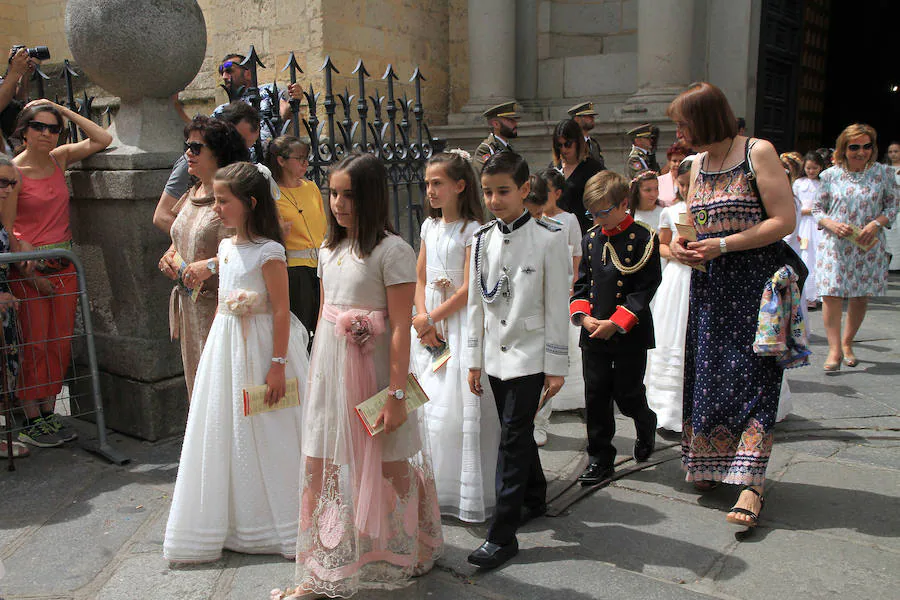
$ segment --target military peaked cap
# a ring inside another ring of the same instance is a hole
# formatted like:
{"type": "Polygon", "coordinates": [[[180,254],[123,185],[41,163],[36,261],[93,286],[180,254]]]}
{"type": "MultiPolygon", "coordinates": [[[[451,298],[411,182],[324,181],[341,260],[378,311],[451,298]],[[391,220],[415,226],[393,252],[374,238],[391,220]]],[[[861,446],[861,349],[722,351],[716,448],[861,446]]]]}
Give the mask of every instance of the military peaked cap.
{"type": "Polygon", "coordinates": [[[520,118],[516,111],[516,103],[514,102],[508,102],[496,105],[483,112],[483,117],[487,119],[498,117],[513,119],[518,119],[520,118]]]}
{"type": "Polygon", "coordinates": [[[570,108],[567,112],[571,117],[580,116],[596,116],[597,114],[593,107],[593,102],[583,102],[585,103],[578,104],[570,108]]]}
{"type": "Polygon", "coordinates": [[[633,138],[644,137],[648,138],[653,137],[654,133],[654,128],[650,123],[645,123],[634,128],[626,132],[626,135],[633,138]]]}

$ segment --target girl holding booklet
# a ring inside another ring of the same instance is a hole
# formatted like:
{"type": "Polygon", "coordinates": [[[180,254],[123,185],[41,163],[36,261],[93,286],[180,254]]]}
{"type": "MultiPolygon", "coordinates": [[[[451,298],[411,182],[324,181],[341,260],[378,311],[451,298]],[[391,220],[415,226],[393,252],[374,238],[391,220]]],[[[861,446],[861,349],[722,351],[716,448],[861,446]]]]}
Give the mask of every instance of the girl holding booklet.
{"type": "Polygon", "coordinates": [[[415,252],[390,226],[386,169],[380,159],[370,154],[352,154],[341,161],[330,171],[330,207],[327,236],[319,254],[318,273],[322,283],[322,301],[313,350],[308,391],[304,407],[301,474],[301,500],[294,598],[309,594],[348,597],[362,588],[398,586],[430,570],[442,547],[442,536],[433,475],[420,421],[421,410],[407,415],[405,398],[409,368],[411,316],[416,283],[415,252]],[[389,395],[375,425],[384,424],[384,431],[370,437],[354,408],[386,387],[389,395]]]}
{"type": "Polygon", "coordinates": [[[470,392],[467,383],[468,370],[461,362],[466,332],[469,262],[473,235],[481,225],[484,212],[474,171],[464,151],[457,150],[432,156],[426,168],[427,217],[421,228],[415,301],[416,314],[412,322],[417,341],[412,344],[412,367],[431,402],[424,406],[429,445],[435,451],[432,455],[440,512],[467,522],[483,522],[492,516],[496,497],[494,481],[500,434],[500,424],[492,398],[481,399],[470,392]]]}
{"type": "Polygon", "coordinates": [[[218,171],[213,182],[214,210],[224,225],[237,233],[219,243],[218,257],[219,271],[218,308],[198,366],[172,504],[164,541],[164,557],[172,563],[217,561],[223,548],[240,552],[294,556],[298,524],[301,453],[301,411],[297,392],[285,399],[286,381],[296,379],[301,387],[306,383],[308,367],[308,333],[300,321],[290,313],[286,259],[274,196],[278,191],[267,168],[240,161],[218,171]],[[253,388],[265,384],[265,405],[289,405],[279,410],[245,416],[244,389],[252,396],[253,388]]]}

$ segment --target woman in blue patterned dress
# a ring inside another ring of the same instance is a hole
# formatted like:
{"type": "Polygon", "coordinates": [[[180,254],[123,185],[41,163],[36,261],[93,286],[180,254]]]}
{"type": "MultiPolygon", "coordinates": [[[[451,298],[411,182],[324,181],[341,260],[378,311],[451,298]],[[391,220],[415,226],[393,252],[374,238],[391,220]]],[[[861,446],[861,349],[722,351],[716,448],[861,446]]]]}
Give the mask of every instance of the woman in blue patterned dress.
{"type": "Polygon", "coordinates": [[[668,108],[668,115],[676,122],[678,138],[700,153],[693,162],[687,209],[698,234],[696,243],[676,235],[671,244],[672,255],[684,264],[705,266],[706,272],[693,270],[685,356],[682,449],[686,479],[705,492],[720,482],[744,486],[726,520],[747,527],[756,526],[761,508],[766,470],[771,450],[783,370],[772,356],[757,356],[752,349],[764,285],[783,264],[777,243],[795,228],[795,214],[792,192],[774,147],[768,142],[737,135],[736,120],[723,92],[709,83],[697,83],[677,97],[668,108]]]}
{"type": "Polygon", "coordinates": [[[823,369],[827,372],[839,371],[842,362],[853,368],[859,362],[853,351],[853,340],[865,317],[869,296],[885,296],[890,258],[887,249],[884,228],[890,226],[896,216],[898,192],[893,170],[874,161],[877,156],[876,131],[868,125],[854,124],[847,127],[838,137],[833,157],[834,165],[820,175],[822,183],[818,199],[813,209],[813,217],[823,230],[817,253],[816,270],[817,294],[823,298],[823,319],[830,350],[823,369]],[[842,337],[841,322],[844,297],[848,299],[847,319],[842,337]],[[850,241],[855,232],[859,232],[855,243],[850,241]],[[875,241],[869,250],[861,248],[875,241]]]}

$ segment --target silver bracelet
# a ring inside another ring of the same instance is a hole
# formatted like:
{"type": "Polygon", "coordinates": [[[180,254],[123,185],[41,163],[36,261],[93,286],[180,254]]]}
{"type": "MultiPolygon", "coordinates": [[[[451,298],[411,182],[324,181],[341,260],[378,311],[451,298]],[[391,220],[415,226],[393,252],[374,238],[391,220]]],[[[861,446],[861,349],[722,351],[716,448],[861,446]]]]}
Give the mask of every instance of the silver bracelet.
{"type": "Polygon", "coordinates": [[[272,363],[278,363],[276,364],[286,365],[288,361],[287,361],[286,357],[273,357],[271,360],[272,363]]]}

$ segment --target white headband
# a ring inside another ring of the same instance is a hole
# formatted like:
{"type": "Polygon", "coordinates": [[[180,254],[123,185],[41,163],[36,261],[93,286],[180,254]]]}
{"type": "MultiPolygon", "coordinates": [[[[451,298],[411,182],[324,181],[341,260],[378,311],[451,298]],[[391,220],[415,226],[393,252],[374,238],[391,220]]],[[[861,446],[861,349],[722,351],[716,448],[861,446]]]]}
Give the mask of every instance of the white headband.
{"type": "Polygon", "coordinates": [[[274,200],[279,200],[281,195],[280,189],[275,181],[269,168],[262,164],[255,164],[257,170],[268,180],[271,194],[274,200]]]}

